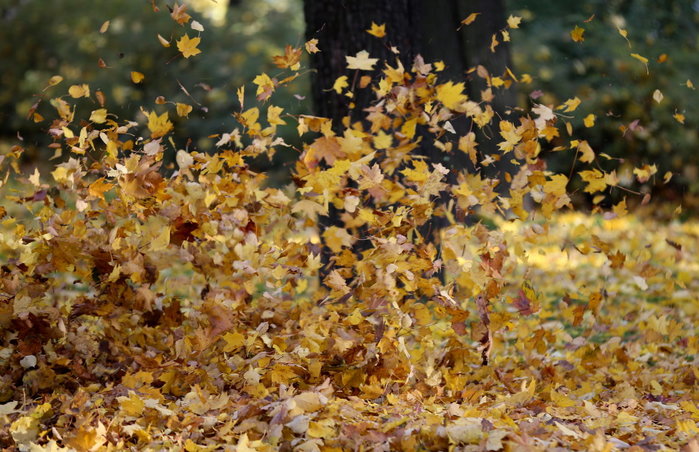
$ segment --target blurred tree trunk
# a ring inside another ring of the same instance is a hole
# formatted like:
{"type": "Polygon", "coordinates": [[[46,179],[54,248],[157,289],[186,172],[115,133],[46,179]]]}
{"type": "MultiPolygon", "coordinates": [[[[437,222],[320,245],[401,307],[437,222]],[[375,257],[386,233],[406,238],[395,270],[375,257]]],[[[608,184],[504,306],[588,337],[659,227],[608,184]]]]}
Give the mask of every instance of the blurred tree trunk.
{"type": "MultiPolygon", "coordinates": [[[[371,57],[393,63],[395,56],[384,42],[367,33],[371,23],[386,24],[390,45],[397,47],[400,51],[399,57],[405,66],[410,66],[414,57],[418,52],[419,36],[415,31],[417,27],[417,5],[420,0],[304,0],[307,39],[318,38],[321,51],[311,55],[312,77],[312,91],[315,113],[320,116],[332,118],[337,130],[343,130],[341,121],[349,112],[350,98],[336,95],[332,89],[335,80],[342,75],[348,75],[346,55],[354,56],[360,51],[367,50],[371,57]]],[[[362,110],[370,105],[373,98],[371,91],[367,89],[354,93],[358,96],[353,101],[356,106],[351,113],[352,120],[362,119],[362,110]]],[[[381,69],[377,67],[376,74],[381,69]]]]}
{"type": "MultiPolygon", "coordinates": [[[[474,72],[467,75],[469,69],[482,65],[493,75],[502,75],[508,66],[512,70],[509,42],[503,42],[500,31],[507,29],[505,0],[439,0],[435,2],[420,2],[421,34],[419,50],[427,62],[442,60],[446,63],[446,70],[440,74],[440,79],[460,81],[467,77],[466,89],[470,99],[481,101],[483,91],[487,89],[487,83],[474,72]],[[480,13],[475,21],[468,25],[462,25],[461,21],[472,13],[480,13]],[[493,52],[490,47],[494,34],[499,42],[493,52]]],[[[506,90],[500,88],[491,104],[498,118],[507,118],[509,110],[516,106],[516,94],[514,88],[506,90]]],[[[498,135],[497,119],[494,124],[482,131],[472,128],[476,133],[480,151],[485,154],[498,154],[497,141],[491,138],[498,135]]],[[[486,170],[486,174],[492,177],[500,175],[505,171],[513,171],[513,165],[504,161],[486,170]]],[[[453,156],[456,166],[461,169],[470,167],[466,154],[458,153],[453,156]]],[[[457,133],[461,135],[472,129],[467,121],[453,123],[457,133]]],[[[500,185],[501,191],[507,189],[506,185],[503,180],[500,185]]]]}

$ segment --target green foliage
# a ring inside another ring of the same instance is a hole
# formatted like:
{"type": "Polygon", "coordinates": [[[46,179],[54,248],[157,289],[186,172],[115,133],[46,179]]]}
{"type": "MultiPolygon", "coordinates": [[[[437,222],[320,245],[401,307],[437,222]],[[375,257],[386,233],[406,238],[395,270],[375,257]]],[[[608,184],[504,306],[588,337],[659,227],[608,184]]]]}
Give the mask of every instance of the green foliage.
{"type": "MultiPolygon", "coordinates": [[[[260,71],[274,71],[271,56],[280,53],[287,42],[299,42],[302,32],[302,17],[297,0],[246,2],[227,9],[221,23],[209,21],[204,14],[197,18],[207,32],[199,47],[202,52],[196,63],[179,55],[173,37],[177,38],[186,30],[192,37],[198,33],[173,21],[165,4],[158,2],[160,11],[154,14],[151,2],[124,0],[64,0],[48,1],[31,0],[6,7],[0,20],[0,71],[3,87],[0,91],[0,143],[19,134],[28,138],[29,157],[42,161],[52,154],[38,147],[46,144],[47,121],[34,124],[24,119],[51,76],[61,74],[66,85],[85,83],[103,92],[110,112],[121,118],[136,118],[140,107],[151,107],[159,95],[167,101],[190,104],[194,108],[186,121],[176,117],[176,137],[181,140],[193,139],[190,149],[212,150],[215,140],[205,138],[232,126],[231,111],[238,107],[235,91],[260,71]],[[142,83],[133,83],[130,75],[133,70],[145,75],[142,83]],[[157,39],[158,33],[172,44],[166,49],[157,39]],[[99,30],[107,19],[110,23],[103,34],[99,30]],[[107,66],[100,67],[100,58],[107,66]]],[[[299,111],[302,103],[291,94],[306,97],[306,78],[293,84],[293,91],[279,93],[289,112],[299,111]]],[[[44,100],[35,111],[45,117],[50,117],[53,108],[44,100]]],[[[96,101],[84,100],[77,105],[96,108],[96,101]]],[[[290,132],[282,132],[294,142],[290,132]]]]}
{"type": "MultiPolygon", "coordinates": [[[[581,108],[584,113],[574,125],[582,130],[582,118],[589,113],[596,113],[601,126],[581,131],[582,136],[594,149],[625,160],[627,170],[645,164],[657,164],[660,176],[669,170],[676,174],[676,181],[695,192],[699,191],[699,159],[696,150],[699,145],[697,90],[687,86],[687,79],[699,85],[696,69],[699,65],[699,15],[695,2],[682,0],[654,1],[603,0],[554,2],[533,0],[526,3],[520,12],[527,20],[523,25],[523,32],[514,43],[513,54],[517,71],[532,73],[536,85],[549,95],[537,101],[557,103],[556,93],[576,94],[583,102],[581,108]],[[584,29],[584,42],[574,42],[568,34],[577,26],[584,29]],[[632,52],[649,59],[648,67],[633,57],[632,52]],[[652,98],[656,89],[662,91],[663,99],[659,104],[652,98]],[[678,112],[687,118],[683,125],[672,116],[678,112]],[[628,41],[618,30],[626,30],[628,41]]],[[[559,156],[555,168],[570,168],[571,161],[559,156]]]]}

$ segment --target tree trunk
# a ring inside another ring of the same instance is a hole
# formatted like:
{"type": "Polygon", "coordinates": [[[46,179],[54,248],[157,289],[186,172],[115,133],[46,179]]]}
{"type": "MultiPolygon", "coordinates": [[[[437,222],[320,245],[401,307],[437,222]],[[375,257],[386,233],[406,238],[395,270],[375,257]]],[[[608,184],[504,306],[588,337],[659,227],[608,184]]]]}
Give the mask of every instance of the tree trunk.
{"type": "MultiPolygon", "coordinates": [[[[395,58],[389,47],[394,46],[400,50],[399,58],[409,68],[418,49],[418,37],[414,31],[417,26],[416,5],[419,0],[305,0],[304,5],[307,39],[318,38],[321,52],[311,55],[312,77],[312,92],[315,111],[317,115],[333,119],[336,130],[342,130],[342,119],[349,114],[354,122],[363,118],[362,110],[370,105],[374,94],[368,89],[356,91],[353,101],[356,106],[350,113],[349,108],[350,99],[336,94],[331,90],[336,79],[343,75],[348,75],[346,57],[356,55],[359,51],[367,50],[372,58],[378,58],[393,64],[395,58]],[[372,22],[379,24],[386,24],[387,41],[380,40],[365,31],[370,28],[372,22]]],[[[381,69],[377,64],[376,74],[381,69]]]]}
{"type": "MultiPolygon", "coordinates": [[[[440,74],[440,79],[460,81],[464,79],[469,68],[482,64],[494,75],[501,75],[509,64],[509,49],[498,34],[500,44],[494,53],[490,51],[491,36],[506,28],[504,0],[438,0],[434,1],[406,0],[304,0],[307,39],[318,39],[321,52],[311,55],[313,104],[316,115],[331,118],[338,134],[344,129],[343,119],[348,116],[352,122],[365,119],[364,109],[370,106],[375,97],[370,89],[354,89],[354,99],[338,95],[331,89],[337,78],[343,75],[353,76],[347,70],[346,56],[353,56],[363,50],[369,51],[370,57],[393,64],[398,57],[406,68],[411,68],[415,55],[422,54],[427,62],[443,60],[447,69],[440,74]],[[366,32],[373,22],[386,25],[386,40],[378,39],[366,32]],[[470,25],[459,28],[461,20],[472,12],[479,12],[480,16],[470,25]],[[396,47],[400,53],[395,56],[390,47],[396,47]]],[[[473,168],[466,155],[458,151],[448,156],[432,146],[432,140],[424,138],[421,147],[417,151],[434,162],[442,162],[454,170],[451,179],[459,171],[473,168]]],[[[435,218],[420,229],[426,240],[435,241],[439,229],[444,226],[445,219],[435,218]]],[[[472,74],[467,83],[468,95],[479,101],[486,82],[472,74]]],[[[504,115],[505,109],[515,105],[514,91],[499,97],[493,107],[499,115],[504,115]]],[[[341,226],[337,210],[331,205],[328,217],[320,217],[321,230],[333,225],[341,226]]],[[[479,133],[479,149],[484,153],[496,152],[496,144],[479,133]]],[[[453,124],[458,134],[465,134],[472,126],[463,118],[453,124]]],[[[324,247],[322,253],[323,264],[327,265],[331,256],[330,251],[324,247]]],[[[498,133],[495,129],[487,132],[490,137],[498,133]]],[[[374,75],[378,74],[383,65],[378,64],[374,75]]],[[[507,165],[502,165],[496,169],[502,172],[507,165]]]]}

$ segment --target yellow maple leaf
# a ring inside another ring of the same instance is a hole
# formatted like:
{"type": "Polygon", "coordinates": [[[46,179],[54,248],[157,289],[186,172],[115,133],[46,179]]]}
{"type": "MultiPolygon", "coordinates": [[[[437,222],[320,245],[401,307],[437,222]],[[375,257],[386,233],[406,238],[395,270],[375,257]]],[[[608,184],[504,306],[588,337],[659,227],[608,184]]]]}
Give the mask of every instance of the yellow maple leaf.
{"type": "Polygon", "coordinates": [[[595,123],[596,117],[594,114],[588,114],[583,120],[585,127],[589,128],[593,127],[595,123]]]}
{"type": "Polygon", "coordinates": [[[351,247],[356,240],[343,228],[339,228],[335,226],[331,226],[323,232],[324,243],[335,253],[341,252],[343,247],[351,247]]]}
{"type": "Polygon", "coordinates": [[[338,77],[334,83],[332,89],[336,91],[337,94],[341,94],[342,90],[345,88],[349,86],[348,81],[348,77],[343,75],[343,76],[338,77]]]}
{"type": "Polygon", "coordinates": [[[498,143],[498,146],[502,151],[507,152],[512,151],[514,147],[522,138],[512,123],[508,121],[500,121],[500,134],[505,140],[504,142],[498,143]]]}
{"type": "Polygon", "coordinates": [[[574,98],[566,100],[563,104],[557,107],[557,109],[562,110],[564,111],[562,112],[572,112],[576,110],[581,103],[581,101],[578,97],[574,97],[574,98]]]}
{"type": "Polygon", "coordinates": [[[507,20],[507,21],[509,28],[515,29],[519,28],[522,18],[518,16],[510,15],[507,20]]]}
{"type": "Polygon", "coordinates": [[[201,53],[201,50],[197,48],[200,43],[201,39],[200,37],[189,38],[189,37],[186,33],[181,39],[177,41],[177,47],[184,57],[187,58],[194,56],[201,53]]]}
{"type": "Polygon", "coordinates": [[[272,105],[268,108],[267,115],[267,120],[270,125],[284,125],[287,123],[279,117],[282,113],[284,108],[272,105]]]}
{"type": "Polygon", "coordinates": [[[317,46],[319,41],[315,38],[310,40],[305,43],[305,47],[306,51],[310,54],[316,53],[320,51],[317,46]]]}
{"type": "Polygon", "coordinates": [[[98,124],[102,124],[106,122],[107,110],[103,108],[92,111],[89,120],[93,122],[98,124]]]}
{"type": "Polygon", "coordinates": [[[430,173],[426,163],[421,160],[413,160],[413,168],[406,168],[401,171],[402,174],[405,175],[407,180],[412,182],[421,183],[426,181],[429,177],[430,173]]]}
{"type": "Polygon", "coordinates": [[[587,141],[583,140],[583,141],[579,142],[577,146],[578,151],[582,153],[580,160],[582,162],[589,163],[594,160],[595,156],[594,152],[590,146],[587,141]]]}
{"type": "Polygon", "coordinates": [[[584,181],[588,183],[584,190],[585,192],[590,193],[594,193],[599,191],[603,191],[607,186],[604,175],[602,172],[596,169],[591,170],[583,171],[579,173],[581,177],[584,181]]]}
{"type": "Polygon", "coordinates": [[[165,226],[161,228],[161,229],[154,238],[154,239],[149,242],[149,249],[152,251],[160,251],[166,249],[170,243],[170,226],[165,226]]]}
{"type": "Polygon", "coordinates": [[[189,113],[191,113],[193,109],[192,105],[181,103],[176,103],[176,111],[179,117],[188,117],[189,113]]]}
{"type": "Polygon", "coordinates": [[[40,185],[40,174],[38,168],[35,168],[35,170],[33,174],[28,178],[29,180],[34,186],[39,187],[40,185]]]}
{"type": "Polygon", "coordinates": [[[385,32],[386,25],[384,24],[379,25],[372,21],[371,28],[366,30],[366,32],[378,38],[383,38],[386,34],[386,30],[385,32]]]}
{"type": "Polygon", "coordinates": [[[583,42],[584,40],[584,36],[585,29],[580,27],[576,25],[574,29],[570,32],[570,35],[573,41],[578,42],[583,42]]]}
{"type": "Polygon", "coordinates": [[[355,57],[350,56],[346,56],[347,68],[350,69],[365,70],[369,71],[373,70],[373,66],[378,62],[378,58],[370,58],[369,53],[365,50],[358,52],[355,57]]]}
{"type": "Polygon", "coordinates": [[[95,181],[89,186],[88,191],[89,195],[96,198],[104,199],[104,193],[112,189],[113,185],[106,182],[104,178],[100,178],[95,181]]]}
{"type": "Polygon", "coordinates": [[[633,173],[637,178],[638,182],[643,183],[647,182],[653,175],[657,173],[657,169],[656,165],[647,165],[647,164],[640,168],[634,168],[633,173]]]}
{"type": "Polygon", "coordinates": [[[257,75],[252,82],[258,86],[256,93],[257,99],[263,101],[269,98],[275,90],[275,86],[274,81],[265,73],[257,75]]]}
{"type": "Polygon", "coordinates": [[[462,82],[455,84],[452,81],[436,86],[436,97],[443,105],[452,110],[456,110],[464,102],[469,98],[463,94],[464,87],[464,83],[462,82]]]}
{"type": "Polygon", "coordinates": [[[154,110],[147,115],[148,121],[147,127],[151,132],[151,137],[155,139],[163,136],[169,132],[173,129],[173,124],[169,121],[168,112],[165,112],[161,115],[157,115],[154,110]]]}
{"type": "Polygon", "coordinates": [[[131,79],[133,83],[137,84],[141,83],[144,79],[145,77],[143,73],[136,71],[132,71],[130,74],[131,79]]]}
{"type": "Polygon", "coordinates": [[[559,175],[554,175],[550,176],[550,180],[544,184],[544,192],[553,194],[559,196],[566,194],[566,187],[569,180],[567,176],[561,174],[559,175]]]}

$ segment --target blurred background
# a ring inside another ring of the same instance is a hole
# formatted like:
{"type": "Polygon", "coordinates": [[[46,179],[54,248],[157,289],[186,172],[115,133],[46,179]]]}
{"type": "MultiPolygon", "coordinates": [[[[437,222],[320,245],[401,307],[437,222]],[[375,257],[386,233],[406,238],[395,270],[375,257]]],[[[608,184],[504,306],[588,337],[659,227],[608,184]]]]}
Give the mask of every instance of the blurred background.
{"type": "MultiPolygon", "coordinates": [[[[240,110],[235,91],[261,73],[276,74],[281,71],[272,64],[272,56],[282,54],[285,45],[303,46],[304,38],[303,0],[188,0],[189,12],[205,28],[198,57],[187,59],[179,58],[174,41],[169,49],[159,43],[157,34],[168,40],[182,35],[182,28],[170,18],[164,2],[155,2],[163,11],[153,14],[153,0],[0,0],[0,153],[5,153],[22,138],[28,167],[44,164],[53,154],[46,131],[55,113],[49,98],[62,95],[71,84],[86,83],[105,94],[107,108],[122,120],[137,118],[140,108],[151,110],[158,95],[169,101],[189,103],[195,108],[186,120],[170,115],[176,126],[174,140],[179,146],[211,152],[216,141],[209,135],[232,131],[236,125],[231,113],[240,110]],[[61,86],[42,92],[53,75],[64,76],[61,86]],[[131,81],[132,70],[145,74],[140,84],[131,81]],[[26,115],[42,95],[36,116],[26,115]],[[99,29],[107,19],[111,24],[104,34],[99,29]]],[[[682,199],[685,206],[694,208],[699,190],[699,98],[692,85],[699,84],[699,0],[509,0],[503,14],[523,17],[519,30],[512,30],[511,63],[514,74],[530,73],[533,82],[516,85],[519,107],[531,107],[532,93],[539,90],[544,94],[535,101],[555,106],[576,95],[583,101],[576,113],[576,132],[597,151],[622,159],[627,172],[645,164],[656,164],[660,180],[667,171],[673,172],[672,184],[661,189],[668,199],[682,199]],[[574,42],[569,34],[577,25],[585,29],[583,42],[574,42]],[[597,116],[595,128],[582,128],[582,119],[591,112],[597,116]],[[648,58],[648,68],[640,61],[629,56],[632,52],[648,58]],[[655,89],[664,95],[660,103],[653,99],[655,89]],[[626,39],[616,30],[627,30],[626,39]]],[[[274,103],[292,114],[311,112],[308,70],[290,86],[275,93],[274,103]]],[[[273,163],[260,164],[280,183],[287,181],[289,164],[298,151],[286,150],[273,163]]],[[[292,121],[280,132],[289,144],[301,146],[292,121]]],[[[552,156],[553,169],[570,168],[570,157],[560,152],[552,156]]],[[[80,99],[92,108],[96,108],[94,99],[80,99]]],[[[250,85],[247,93],[255,95],[250,85]]]]}

